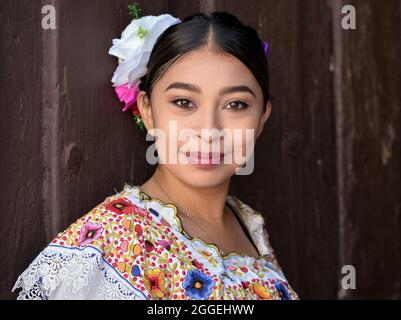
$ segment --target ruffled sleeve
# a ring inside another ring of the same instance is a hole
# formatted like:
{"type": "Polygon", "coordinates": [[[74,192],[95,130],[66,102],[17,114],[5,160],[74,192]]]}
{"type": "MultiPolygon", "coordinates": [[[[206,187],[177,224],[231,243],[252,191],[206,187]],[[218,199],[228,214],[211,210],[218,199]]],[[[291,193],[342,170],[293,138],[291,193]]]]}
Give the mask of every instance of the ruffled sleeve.
{"type": "Polygon", "coordinates": [[[113,299],[136,300],[148,299],[149,295],[140,276],[144,263],[144,258],[143,254],[145,245],[141,235],[146,214],[123,196],[116,195],[108,198],[102,203],[80,218],[57,236],[32,262],[28,267],[18,278],[12,290],[21,289],[17,299],[21,300],[82,299],[113,299]]]}

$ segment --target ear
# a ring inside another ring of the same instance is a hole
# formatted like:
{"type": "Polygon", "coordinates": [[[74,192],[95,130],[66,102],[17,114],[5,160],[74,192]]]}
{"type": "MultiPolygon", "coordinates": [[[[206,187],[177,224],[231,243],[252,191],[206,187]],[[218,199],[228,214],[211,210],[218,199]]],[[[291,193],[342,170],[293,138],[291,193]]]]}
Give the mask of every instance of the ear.
{"type": "Polygon", "coordinates": [[[259,123],[258,130],[256,137],[257,139],[262,132],[264,127],[264,125],[265,123],[269,117],[271,112],[272,106],[269,100],[266,104],[266,109],[262,115],[259,123]]]}
{"type": "Polygon", "coordinates": [[[152,114],[152,110],[150,100],[145,91],[141,91],[138,93],[137,100],[137,105],[139,110],[145,126],[147,130],[148,131],[154,127],[152,114]]]}

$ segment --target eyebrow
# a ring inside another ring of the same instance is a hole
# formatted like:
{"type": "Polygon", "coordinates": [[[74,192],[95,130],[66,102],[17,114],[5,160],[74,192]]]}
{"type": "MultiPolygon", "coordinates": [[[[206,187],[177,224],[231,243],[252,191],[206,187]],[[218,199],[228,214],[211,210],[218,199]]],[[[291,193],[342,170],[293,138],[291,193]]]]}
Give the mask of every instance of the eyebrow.
{"type": "MultiPolygon", "coordinates": [[[[248,86],[244,85],[238,85],[240,86],[235,86],[222,88],[219,92],[219,95],[221,95],[238,92],[247,92],[251,94],[255,97],[257,96],[255,94],[248,86]]],[[[179,89],[184,89],[190,91],[196,92],[197,93],[201,93],[201,89],[197,86],[189,83],[179,82],[175,82],[171,84],[163,91],[165,92],[170,89],[176,88],[179,89]]]]}

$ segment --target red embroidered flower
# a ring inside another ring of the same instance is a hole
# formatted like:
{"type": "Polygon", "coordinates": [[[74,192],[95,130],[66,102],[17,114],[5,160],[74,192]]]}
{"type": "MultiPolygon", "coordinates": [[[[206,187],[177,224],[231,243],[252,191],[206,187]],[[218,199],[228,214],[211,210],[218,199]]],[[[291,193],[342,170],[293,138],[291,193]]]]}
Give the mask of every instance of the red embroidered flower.
{"type": "Polygon", "coordinates": [[[193,265],[198,269],[202,270],[204,268],[202,264],[200,263],[199,263],[195,258],[192,262],[193,265]]]}
{"type": "Polygon", "coordinates": [[[105,208],[108,210],[120,215],[121,214],[130,214],[135,210],[135,206],[128,200],[125,198],[119,198],[121,199],[114,200],[107,204],[105,208]]]}
{"type": "Polygon", "coordinates": [[[141,235],[143,230],[142,229],[141,225],[137,224],[135,226],[135,231],[138,237],[141,235]]]}
{"type": "Polygon", "coordinates": [[[248,272],[248,268],[244,266],[240,267],[241,271],[245,272],[244,273],[248,272]]]}
{"type": "Polygon", "coordinates": [[[154,244],[151,242],[147,240],[145,242],[145,248],[147,252],[149,252],[153,250],[154,248],[154,244]]]}

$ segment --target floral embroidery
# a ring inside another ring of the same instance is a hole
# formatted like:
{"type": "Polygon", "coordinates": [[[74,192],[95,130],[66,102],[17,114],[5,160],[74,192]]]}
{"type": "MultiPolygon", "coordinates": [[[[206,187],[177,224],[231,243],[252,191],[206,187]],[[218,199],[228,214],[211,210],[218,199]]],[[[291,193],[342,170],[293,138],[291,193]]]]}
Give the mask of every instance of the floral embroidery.
{"type": "Polygon", "coordinates": [[[148,213],[145,209],[137,207],[134,207],[134,213],[135,213],[142,217],[146,217],[146,216],[148,213]]]}
{"type": "Polygon", "coordinates": [[[163,271],[158,268],[154,268],[149,270],[145,271],[145,275],[144,279],[145,285],[148,290],[152,295],[153,297],[162,298],[164,295],[165,288],[164,285],[164,275],[163,271]]]}
{"type": "Polygon", "coordinates": [[[145,242],[145,247],[147,252],[151,252],[154,248],[155,247],[152,242],[151,242],[147,240],[145,242]]]}
{"type": "Polygon", "coordinates": [[[110,202],[111,203],[107,204],[106,209],[111,211],[117,214],[129,214],[133,212],[134,210],[134,208],[131,202],[124,198],[123,198],[110,202]]]}
{"type": "Polygon", "coordinates": [[[79,239],[79,244],[80,246],[84,246],[90,243],[94,240],[98,239],[101,235],[103,230],[102,226],[96,223],[92,223],[88,222],[82,227],[81,232],[79,239]]]}
{"type": "Polygon", "coordinates": [[[135,227],[135,231],[137,236],[140,236],[142,233],[142,228],[140,224],[136,224],[135,227]]]}
{"type": "MultiPolygon", "coordinates": [[[[92,273],[97,272],[94,267],[88,271],[88,276],[82,286],[93,286],[92,290],[98,297],[104,291],[104,297],[131,297],[153,299],[208,299],[212,300],[223,299],[299,299],[285,277],[269,244],[266,230],[258,215],[253,215],[253,211],[237,199],[231,198],[231,204],[239,209],[261,254],[258,258],[240,255],[234,252],[224,256],[219,253],[218,248],[207,243],[201,239],[188,237],[183,230],[173,205],[165,204],[142,193],[139,187],[126,185],[123,191],[108,198],[63,231],[51,242],[52,252],[63,252],[67,250],[95,250],[103,261],[98,263],[98,271],[103,270],[103,265],[116,274],[112,282],[96,283],[90,281],[92,273]]],[[[61,281],[54,281],[51,290],[46,287],[45,291],[38,289],[46,285],[41,277],[48,275],[45,279],[53,279],[53,268],[58,267],[57,255],[52,255],[43,260],[41,265],[35,266],[43,276],[31,277],[29,267],[23,280],[18,282],[24,289],[21,298],[32,296],[37,292],[47,292],[40,297],[51,295],[58,285],[69,286],[61,281]]],[[[72,268],[78,272],[83,267],[76,263],[72,268]]],[[[70,268],[66,259],[66,271],[70,268]]]]}
{"type": "Polygon", "coordinates": [[[275,283],[275,287],[278,291],[282,300],[290,300],[291,298],[289,293],[287,289],[283,283],[281,281],[277,280],[275,283]]]}
{"type": "Polygon", "coordinates": [[[138,265],[135,265],[132,269],[132,275],[137,277],[138,276],[140,275],[140,269],[138,265]]]}
{"type": "Polygon", "coordinates": [[[209,295],[210,295],[212,291],[212,287],[214,282],[212,277],[207,276],[200,271],[196,269],[197,270],[190,270],[187,275],[184,281],[183,286],[185,290],[186,295],[195,299],[207,299],[209,295]]]}
{"type": "Polygon", "coordinates": [[[250,284],[249,286],[253,291],[255,293],[262,299],[266,300],[270,300],[274,298],[273,297],[272,294],[268,291],[266,287],[261,285],[260,283],[253,283],[255,284],[250,284]]]}
{"type": "Polygon", "coordinates": [[[171,246],[170,247],[170,242],[165,240],[159,240],[158,243],[164,248],[168,251],[170,250],[171,246]]]}
{"type": "Polygon", "coordinates": [[[201,270],[204,269],[203,265],[198,261],[195,259],[192,261],[192,263],[196,268],[201,270]]]}

